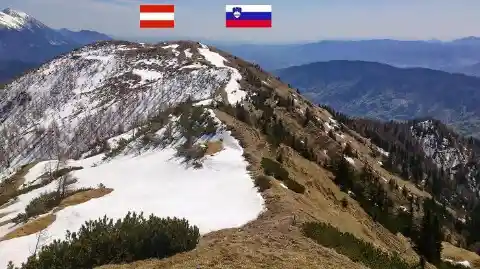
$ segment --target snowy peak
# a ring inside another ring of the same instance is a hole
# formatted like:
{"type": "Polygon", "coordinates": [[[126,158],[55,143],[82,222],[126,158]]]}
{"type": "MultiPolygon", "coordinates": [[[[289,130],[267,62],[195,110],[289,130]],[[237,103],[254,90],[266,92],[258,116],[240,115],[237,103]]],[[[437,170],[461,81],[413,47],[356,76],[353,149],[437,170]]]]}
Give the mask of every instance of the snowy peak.
{"type": "Polygon", "coordinates": [[[31,28],[35,26],[38,27],[46,27],[44,24],[35,19],[24,12],[16,10],[9,8],[5,8],[0,14],[0,26],[9,29],[16,30],[20,30],[26,28],[31,28]]]}
{"type": "Polygon", "coordinates": [[[2,11],[2,12],[9,15],[13,17],[19,18],[26,19],[30,16],[24,12],[12,9],[13,8],[7,8],[2,11]]]}
{"type": "Polygon", "coordinates": [[[20,11],[8,8],[0,12],[0,33],[1,37],[0,44],[0,60],[29,62],[30,63],[43,63],[59,55],[70,51],[76,48],[99,41],[107,40],[111,40],[111,38],[103,34],[91,31],[84,31],[76,32],[65,30],[59,30],[53,29],[38,20],[32,16],[20,11]]]}

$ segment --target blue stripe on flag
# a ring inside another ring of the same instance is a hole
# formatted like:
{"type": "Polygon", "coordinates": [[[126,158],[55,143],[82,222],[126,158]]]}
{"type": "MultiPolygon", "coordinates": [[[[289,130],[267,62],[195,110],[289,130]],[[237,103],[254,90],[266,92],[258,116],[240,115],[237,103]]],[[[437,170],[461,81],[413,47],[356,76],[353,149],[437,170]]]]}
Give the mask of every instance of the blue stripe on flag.
{"type": "Polygon", "coordinates": [[[234,17],[233,12],[227,12],[226,15],[226,20],[271,20],[272,18],[272,13],[270,12],[242,12],[240,17],[238,19],[234,17]]]}

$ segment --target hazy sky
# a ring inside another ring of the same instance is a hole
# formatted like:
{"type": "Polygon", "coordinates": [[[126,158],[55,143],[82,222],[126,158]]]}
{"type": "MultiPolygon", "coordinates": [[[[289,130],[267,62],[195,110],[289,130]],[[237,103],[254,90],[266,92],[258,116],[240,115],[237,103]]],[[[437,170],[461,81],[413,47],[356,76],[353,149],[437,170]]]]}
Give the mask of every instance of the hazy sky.
{"type": "Polygon", "coordinates": [[[0,0],[1,6],[25,11],[53,28],[92,29],[116,36],[129,37],[137,36],[170,37],[178,36],[192,38],[228,41],[267,42],[295,42],[309,40],[338,39],[387,38],[410,39],[449,39],[475,35],[480,36],[480,0],[310,0],[283,0],[261,1],[239,0],[235,1],[213,0],[175,0],[169,1],[151,0],[0,0]],[[225,4],[272,4],[273,29],[225,29],[225,4]],[[176,5],[175,19],[177,27],[173,30],[140,30],[139,25],[139,3],[171,3],[176,5]]]}

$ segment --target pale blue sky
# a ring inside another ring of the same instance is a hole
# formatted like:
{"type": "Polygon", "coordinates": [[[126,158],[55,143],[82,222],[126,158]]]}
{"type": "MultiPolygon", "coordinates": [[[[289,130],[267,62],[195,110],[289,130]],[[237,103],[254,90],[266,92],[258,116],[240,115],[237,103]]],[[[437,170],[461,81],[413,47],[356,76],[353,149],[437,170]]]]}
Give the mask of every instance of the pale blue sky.
{"type": "Polygon", "coordinates": [[[72,29],[92,29],[116,36],[145,36],[172,37],[177,36],[190,38],[229,41],[235,40],[250,42],[292,42],[328,39],[355,39],[378,38],[415,39],[451,39],[468,36],[480,35],[480,0],[303,0],[282,0],[262,1],[240,0],[235,1],[215,0],[174,0],[170,1],[152,0],[139,1],[135,0],[0,0],[0,6],[18,9],[28,13],[50,26],[57,28],[65,27],[72,29]],[[273,29],[225,29],[224,24],[224,4],[273,4],[273,29]],[[172,3],[176,5],[176,28],[172,30],[139,30],[138,25],[140,3],[172,3]]]}

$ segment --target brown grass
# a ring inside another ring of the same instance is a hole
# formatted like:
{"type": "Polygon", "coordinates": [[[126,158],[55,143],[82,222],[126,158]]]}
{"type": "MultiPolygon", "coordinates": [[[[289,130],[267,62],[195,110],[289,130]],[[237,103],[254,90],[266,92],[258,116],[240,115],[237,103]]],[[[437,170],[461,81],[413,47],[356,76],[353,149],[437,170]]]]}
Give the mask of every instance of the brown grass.
{"type": "MultiPolygon", "coordinates": [[[[442,244],[443,248],[442,253],[442,258],[450,259],[456,261],[468,261],[472,264],[477,264],[477,266],[480,265],[480,256],[477,254],[473,252],[455,246],[447,242],[443,242],[442,244]]],[[[480,267],[474,267],[476,268],[480,268],[480,267]]]]}
{"type": "Polygon", "coordinates": [[[66,198],[61,201],[59,206],[55,209],[55,213],[56,212],[60,210],[69,206],[77,205],[89,201],[89,200],[102,197],[112,192],[114,190],[110,188],[98,188],[96,189],[95,189],[79,192],[72,195],[66,198]]]}
{"type": "Polygon", "coordinates": [[[223,151],[223,142],[221,141],[210,141],[206,143],[206,147],[207,145],[205,155],[208,156],[215,155],[213,154],[220,152],[222,149],[223,151]]]}
{"type": "MultiPolygon", "coordinates": [[[[161,260],[153,259],[121,265],[107,265],[98,267],[104,269],[116,269],[191,268],[285,268],[364,269],[363,265],[354,262],[330,249],[325,248],[302,235],[299,226],[305,221],[320,221],[330,223],[343,232],[347,232],[388,252],[398,252],[404,259],[417,262],[418,258],[407,240],[403,237],[392,234],[382,226],[372,220],[356,201],[348,198],[348,208],[341,206],[341,199],[346,196],[332,181],[332,174],[322,167],[305,159],[290,148],[282,147],[283,155],[283,164],[293,179],[308,188],[303,195],[281,188],[271,188],[262,192],[267,210],[256,219],[240,228],[226,229],[210,233],[202,237],[196,249],[161,260]]],[[[258,130],[243,123],[223,112],[216,110],[216,115],[232,132],[244,149],[244,155],[249,163],[249,170],[252,177],[264,174],[260,162],[262,157],[275,158],[277,150],[270,147],[265,138],[258,130]]],[[[276,91],[286,95],[294,91],[273,78],[262,75],[261,79],[268,82],[276,91]]],[[[326,149],[334,151],[340,146],[336,142],[322,141],[326,149]]],[[[364,153],[366,146],[356,142],[355,147],[362,156],[369,155],[364,153]]],[[[280,116],[285,124],[296,124],[291,116],[280,116]]],[[[241,59],[226,58],[231,62],[246,67],[241,59]]],[[[295,126],[298,133],[302,135],[306,133],[301,126],[295,126]]],[[[312,105],[304,101],[303,107],[312,105]]],[[[345,134],[345,139],[355,139],[345,134]]],[[[325,113],[324,109],[318,113],[325,113]]],[[[328,113],[324,115],[328,120],[328,113]]],[[[370,162],[377,162],[373,158],[370,162]]]]}
{"type": "Polygon", "coordinates": [[[31,168],[37,164],[37,162],[33,162],[31,163],[26,165],[22,167],[14,174],[9,178],[4,180],[0,185],[0,205],[2,202],[2,200],[9,199],[11,199],[13,194],[17,191],[18,188],[24,184],[25,180],[25,176],[31,168]]]}
{"type": "MultiPolygon", "coordinates": [[[[177,255],[163,260],[154,259],[123,265],[104,265],[100,269],[117,269],[190,268],[260,268],[318,268],[333,269],[342,268],[349,269],[365,267],[330,249],[324,248],[302,235],[299,225],[308,220],[321,221],[330,223],[342,231],[348,232],[389,252],[398,251],[405,259],[418,261],[418,258],[407,241],[391,233],[382,226],[374,222],[355,201],[349,198],[349,205],[347,209],[343,208],[340,201],[345,195],[331,180],[331,173],[316,164],[306,160],[290,148],[282,148],[284,157],[283,164],[296,181],[306,186],[307,190],[303,195],[280,188],[270,188],[262,193],[268,210],[257,219],[238,229],[227,229],[211,233],[204,236],[195,250],[177,255]]],[[[215,111],[218,118],[227,125],[244,149],[244,156],[248,159],[251,176],[264,174],[260,164],[262,157],[275,158],[276,151],[270,148],[263,135],[253,128],[220,111],[215,111]]]]}
{"type": "Polygon", "coordinates": [[[25,236],[33,234],[45,229],[51,224],[55,221],[56,217],[53,213],[48,215],[44,216],[31,221],[18,228],[7,234],[2,238],[1,237],[0,241],[8,240],[11,239],[25,236]]]}

